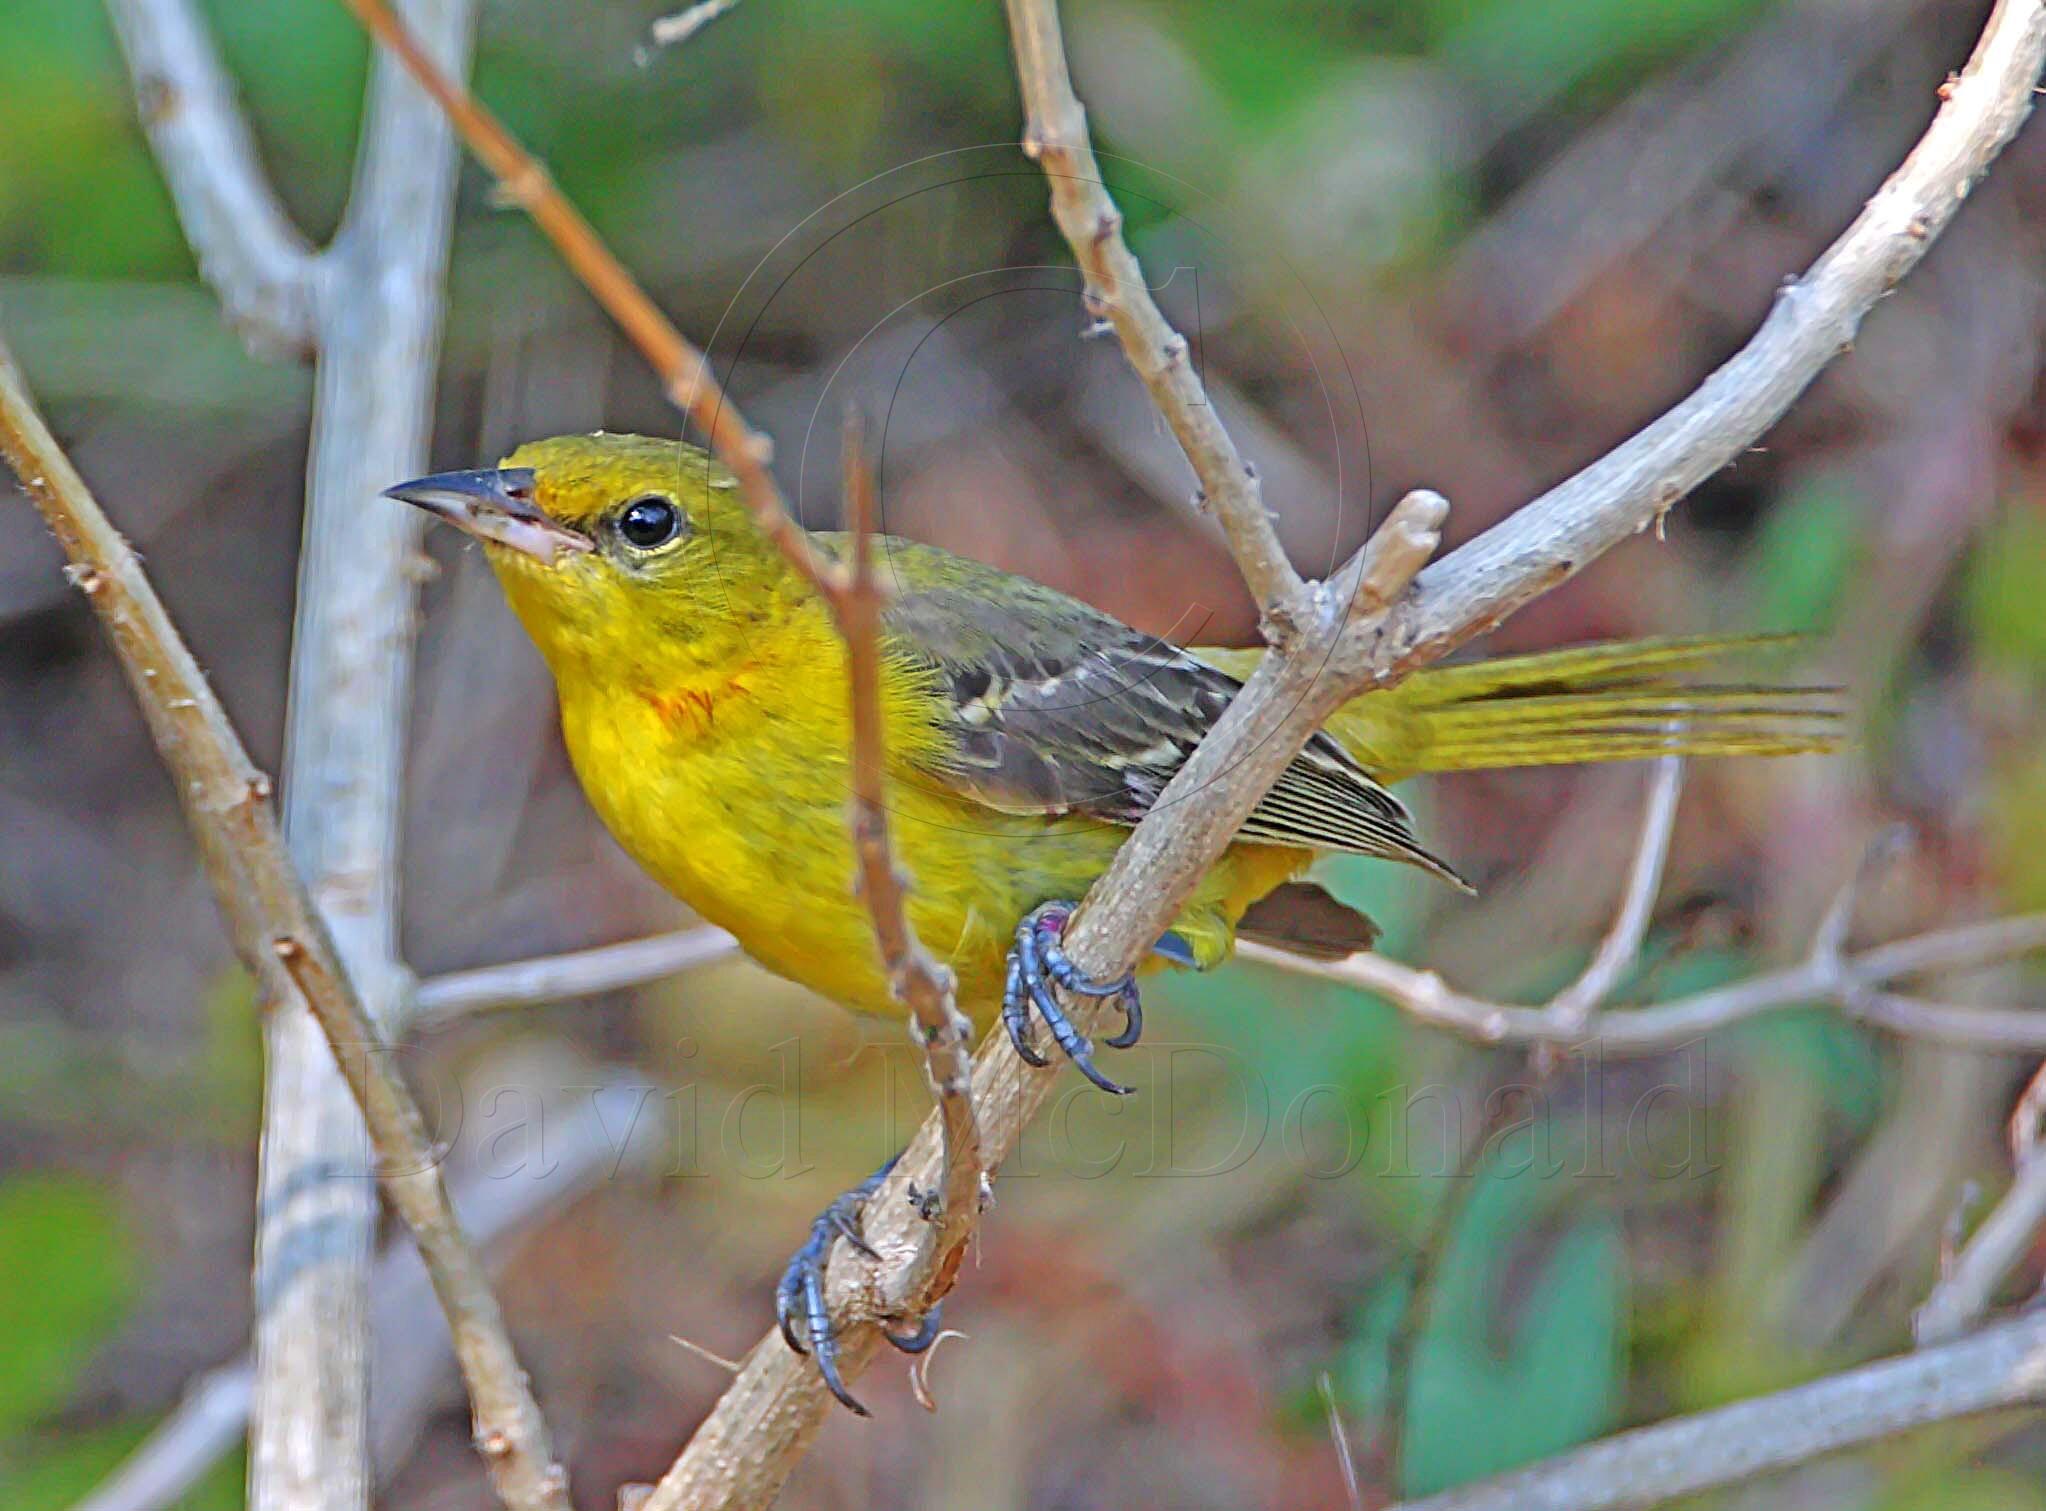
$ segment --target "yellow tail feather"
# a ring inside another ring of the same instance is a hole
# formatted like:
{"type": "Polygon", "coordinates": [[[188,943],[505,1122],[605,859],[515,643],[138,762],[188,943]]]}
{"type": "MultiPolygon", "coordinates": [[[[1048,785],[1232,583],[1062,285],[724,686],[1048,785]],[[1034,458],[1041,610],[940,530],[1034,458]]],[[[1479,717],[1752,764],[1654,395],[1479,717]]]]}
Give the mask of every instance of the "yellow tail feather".
{"type": "MultiPolygon", "coordinates": [[[[1335,712],[1326,727],[1372,774],[1389,783],[1419,773],[1639,759],[1663,755],[1783,755],[1829,751],[1840,741],[1836,689],[1749,682],[1686,685],[1678,676],[1724,660],[1788,648],[1795,636],[1757,635],[1658,639],[1587,646],[1422,670],[1394,688],[1366,694],[1335,712]]],[[[1236,675],[1247,675],[1261,652],[1200,653],[1236,675]]]]}

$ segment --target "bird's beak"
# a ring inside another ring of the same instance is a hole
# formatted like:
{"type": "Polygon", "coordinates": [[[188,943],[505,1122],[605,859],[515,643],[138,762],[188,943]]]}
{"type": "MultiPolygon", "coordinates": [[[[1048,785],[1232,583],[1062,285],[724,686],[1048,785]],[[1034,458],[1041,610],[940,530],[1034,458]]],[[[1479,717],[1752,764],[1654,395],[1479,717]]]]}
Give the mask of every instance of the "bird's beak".
{"type": "Polygon", "coordinates": [[[593,549],[591,538],[550,518],[534,505],[535,473],[526,467],[446,472],[423,477],[382,490],[385,496],[419,506],[482,541],[519,552],[551,567],[562,555],[586,553],[593,549]]]}

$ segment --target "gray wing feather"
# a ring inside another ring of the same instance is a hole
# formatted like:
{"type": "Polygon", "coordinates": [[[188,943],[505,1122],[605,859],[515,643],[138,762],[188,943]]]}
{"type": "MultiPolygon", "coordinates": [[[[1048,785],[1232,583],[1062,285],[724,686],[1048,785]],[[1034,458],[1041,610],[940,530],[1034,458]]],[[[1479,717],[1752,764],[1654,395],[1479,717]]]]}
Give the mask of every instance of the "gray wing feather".
{"type": "MultiPolygon", "coordinates": [[[[1015,814],[1081,812],[1126,826],[1139,822],[1241,685],[1233,678],[1177,646],[1146,636],[1065,594],[926,547],[891,540],[885,544],[898,591],[884,619],[893,653],[927,667],[945,701],[950,750],[931,774],[994,810],[1015,814]]],[[[1241,827],[1243,838],[1310,849],[1352,852],[1407,861],[1461,885],[1454,872],[1418,843],[1406,807],[1325,733],[1315,735],[1241,827]]]]}

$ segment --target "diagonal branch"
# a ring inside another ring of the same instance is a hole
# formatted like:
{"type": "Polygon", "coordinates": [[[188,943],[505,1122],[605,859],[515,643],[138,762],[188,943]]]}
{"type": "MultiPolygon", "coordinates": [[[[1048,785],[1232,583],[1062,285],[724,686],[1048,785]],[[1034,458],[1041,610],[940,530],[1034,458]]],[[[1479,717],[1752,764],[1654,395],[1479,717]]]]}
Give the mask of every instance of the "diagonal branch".
{"type": "Polygon", "coordinates": [[[1962,1341],[1870,1364],[1772,1394],[1629,1431],[1505,1475],[1390,1508],[1396,1511],[1626,1511],[1741,1481],[1922,1426],[2046,1400],[2046,1317],[2034,1316],[1990,1328],[1962,1341]]]}
{"type": "Polygon", "coordinates": [[[2003,1280],[2033,1252],[2046,1217],[2046,1160],[2034,1158],[2019,1167],[2012,1185],[1977,1228],[1912,1318],[1914,1338],[1922,1345],[1944,1344],[1962,1335],[1988,1311],[2003,1280]]]}
{"type": "Polygon", "coordinates": [[[1684,495],[1731,462],[1776,422],[1823,368],[1850,348],[1863,318],[1923,257],[2030,112],[2046,49],[2046,7],[2037,0],[1998,0],[1971,57],[1940,91],[1941,104],[1919,142],[1848,227],[1803,276],[1785,282],[1760,330],[1693,393],[1624,443],[1421,573],[1411,602],[1397,614],[1373,666],[1381,676],[1394,677],[1440,656],[1498,623],[1522,604],[1561,583],[1619,542],[1656,524],[1684,495]]]}
{"type": "MultiPolygon", "coordinates": [[[[372,1275],[372,1357],[377,1361],[379,1384],[373,1415],[376,1478],[386,1479],[435,1406],[451,1362],[450,1343],[438,1300],[410,1235],[400,1230],[381,1248],[372,1275]]],[[[254,1397],[255,1361],[246,1354],[192,1379],[178,1403],[102,1483],[71,1507],[71,1511],[166,1511],[180,1504],[209,1469],[242,1442],[254,1397]]],[[[598,1119],[567,1119],[562,1140],[548,1143],[549,1166],[543,1179],[504,1181],[479,1168],[454,1171],[449,1178],[455,1209],[471,1242],[499,1265],[511,1236],[539,1226],[606,1179],[615,1178],[623,1157],[598,1119]]],[[[605,1078],[606,1086],[652,1093],[655,1089],[627,1072],[605,1078]]],[[[628,1139],[628,1153],[649,1154],[628,1139]]]]}
{"type": "Polygon", "coordinates": [[[189,0],[107,0],[128,67],[140,117],[162,169],[201,274],[219,296],[231,324],[258,354],[308,358],[315,349],[315,252],[285,214],[264,174],[230,82],[189,0]]]}
{"type": "Polygon", "coordinates": [[[1082,270],[1087,315],[1112,326],[1128,359],[1181,447],[1199,482],[1201,506],[1216,517],[1260,609],[1267,640],[1276,645],[1288,644],[1312,607],[1306,586],[1285,555],[1254,467],[1243,458],[1209,399],[1189,357],[1189,342],[1163,317],[1123,236],[1123,218],[1106,188],[1089,139],[1085,110],[1073,90],[1056,5],[1050,0],[1008,0],[1008,16],[1027,119],[1021,149],[1043,169],[1050,187],[1052,214],[1082,270]]]}
{"type": "Polygon", "coordinates": [[[315,1018],[367,1120],[385,1192],[415,1235],[448,1321],[474,1408],[478,1441],[501,1500],[517,1511],[568,1511],[565,1477],[552,1460],[546,1430],[514,1354],[485,1271],[457,1227],[422,1116],[381,1045],[378,1031],[342,968],[337,949],[288,853],[270,801],[271,783],[250,761],[235,731],[152,589],[133,551],[115,531],[37,413],[9,353],[0,346],[0,447],[71,561],[67,573],[105,624],[175,783],[239,954],[273,1002],[315,1018]]]}
{"type": "Polygon", "coordinates": [[[972,1025],[956,1005],[954,973],[931,956],[914,932],[905,910],[905,890],[911,881],[895,866],[886,808],[886,751],[882,696],[883,659],[882,616],[891,597],[876,568],[873,544],[878,516],[876,486],[856,413],[848,412],[844,435],[844,493],[852,525],[851,568],[835,574],[829,602],[846,645],[853,730],[851,830],[859,868],[858,889],[869,907],[876,939],[895,997],[910,1010],[913,1035],[924,1049],[923,1063],[941,1122],[943,1138],[942,1184],[930,1246],[946,1273],[935,1283],[938,1294],[948,1288],[977,1214],[984,1172],[980,1132],[970,1092],[972,1025]]]}

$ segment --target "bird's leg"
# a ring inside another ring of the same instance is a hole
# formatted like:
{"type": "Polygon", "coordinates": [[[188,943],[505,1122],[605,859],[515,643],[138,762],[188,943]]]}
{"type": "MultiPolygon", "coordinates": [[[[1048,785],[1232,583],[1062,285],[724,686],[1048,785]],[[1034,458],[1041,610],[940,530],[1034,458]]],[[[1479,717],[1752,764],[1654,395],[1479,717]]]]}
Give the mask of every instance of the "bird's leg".
{"type": "MultiPolygon", "coordinates": [[[[880,1257],[865,1239],[859,1223],[863,1209],[901,1158],[898,1153],[858,1185],[840,1195],[813,1221],[808,1238],[790,1259],[775,1293],[777,1317],[786,1343],[796,1353],[813,1357],[828,1388],[842,1404],[862,1417],[871,1414],[847,1389],[837,1366],[839,1347],[826,1302],[824,1283],[828,1254],[834,1239],[841,1237],[869,1259],[880,1257]]],[[[883,1331],[883,1338],[905,1353],[918,1353],[930,1348],[940,1330],[940,1306],[933,1306],[914,1332],[901,1336],[883,1331]]]]}
{"type": "Polygon", "coordinates": [[[1075,904],[1055,900],[1036,907],[1018,924],[1008,962],[1003,1008],[1003,1021],[1016,1051],[1028,1062],[1041,1067],[1049,1062],[1032,1041],[1030,1012],[1033,1005],[1061,1051],[1092,1083],[1111,1094],[1127,1094],[1130,1090],[1102,1074],[1093,1063],[1093,1046],[1072,1023],[1052,988],[1054,984],[1078,995],[1119,998],[1126,1019],[1123,1030],[1103,1042],[1120,1049],[1134,1045],[1142,1030],[1142,1015],[1134,972],[1106,982],[1086,975],[1064,952],[1060,938],[1075,904]]]}

